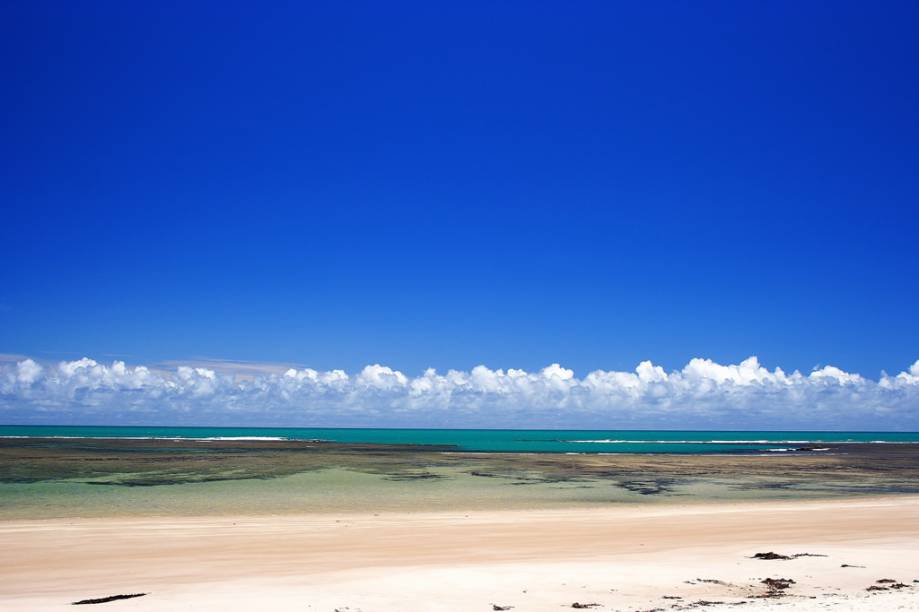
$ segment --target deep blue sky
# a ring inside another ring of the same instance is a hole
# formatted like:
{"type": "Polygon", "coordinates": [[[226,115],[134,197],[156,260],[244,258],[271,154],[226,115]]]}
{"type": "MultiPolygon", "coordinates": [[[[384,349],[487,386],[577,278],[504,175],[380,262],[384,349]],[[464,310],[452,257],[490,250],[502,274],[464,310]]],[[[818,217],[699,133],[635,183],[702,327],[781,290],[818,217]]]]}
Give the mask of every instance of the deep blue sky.
{"type": "Polygon", "coordinates": [[[415,374],[426,367],[538,367],[557,360],[581,374],[593,368],[629,369],[644,358],[674,369],[696,355],[731,363],[755,353],[766,366],[807,370],[826,362],[871,376],[904,369],[919,357],[919,75],[919,4],[889,2],[429,3],[33,2],[3,2],[0,26],[3,73],[0,196],[0,351],[42,358],[115,357],[138,363],[198,357],[295,362],[321,368],[353,369],[378,361],[415,374]]]}

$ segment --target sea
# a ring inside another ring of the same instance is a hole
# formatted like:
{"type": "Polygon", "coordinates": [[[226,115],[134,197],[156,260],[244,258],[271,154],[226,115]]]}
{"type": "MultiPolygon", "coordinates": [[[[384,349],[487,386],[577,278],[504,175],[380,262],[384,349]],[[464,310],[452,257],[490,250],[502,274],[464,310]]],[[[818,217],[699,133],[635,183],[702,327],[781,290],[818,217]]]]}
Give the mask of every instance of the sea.
{"type": "Polygon", "coordinates": [[[68,426],[38,426],[8,425],[0,427],[0,438],[25,437],[127,439],[267,440],[311,440],[346,443],[430,445],[449,446],[457,451],[507,453],[681,453],[693,454],[787,452],[802,448],[818,452],[824,444],[852,444],[919,443],[919,432],[779,431],[694,431],[672,430],[553,430],[531,429],[428,429],[207,427],[68,426]]]}

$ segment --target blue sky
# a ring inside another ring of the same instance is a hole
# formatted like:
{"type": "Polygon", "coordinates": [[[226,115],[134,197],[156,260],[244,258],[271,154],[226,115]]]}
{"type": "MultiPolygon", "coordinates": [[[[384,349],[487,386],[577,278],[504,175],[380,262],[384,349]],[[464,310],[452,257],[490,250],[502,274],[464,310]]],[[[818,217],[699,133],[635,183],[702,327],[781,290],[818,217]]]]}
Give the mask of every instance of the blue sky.
{"type": "Polygon", "coordinates": [[[916,273],[919,262],[919,89],[916,3],[537,3],[212,3],[4,2],[0,22],[4,72],[0,240],[0,352],[46,362],[88,357],[139,364],[221,359],[279,363],[353,372],[377,362],[418,377],[425,369],[522,368],[532,372],[557,361],[580,377],[595,369],[631,371],[643,359],[676,371],[697,357],[733,365],[754,354],[765,367],[808,372],[829,364],[871,377],[908,370],[919,356],[916,273]]]}

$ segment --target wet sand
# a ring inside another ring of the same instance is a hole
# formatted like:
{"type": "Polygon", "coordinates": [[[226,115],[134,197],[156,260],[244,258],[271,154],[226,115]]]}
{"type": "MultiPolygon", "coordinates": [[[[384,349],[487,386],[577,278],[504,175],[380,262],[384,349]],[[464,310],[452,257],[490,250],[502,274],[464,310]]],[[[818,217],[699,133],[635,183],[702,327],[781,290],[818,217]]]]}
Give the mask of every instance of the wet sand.
{"type": "Polygon", "coordinates": [[[513,610],[572,610],[572,604],[600,604],[601,610],[798,609],[919,610],[919,526],[919,496],[895,496],[843,500],[647,505],[549,510],[391,513],[253,517],[79,519],[0,522],[0,610],[63,610],[76,600],[145,592],[146,596],[102,604],[103,609],[146,610],[182,610],[471,611],[514,605],[513,610]],[[760,552],[815,555],[782,560],[760,560],[751,557],[760,552]],[[770,588],[763,579],[791,579],[786,589],[770,588]]]}

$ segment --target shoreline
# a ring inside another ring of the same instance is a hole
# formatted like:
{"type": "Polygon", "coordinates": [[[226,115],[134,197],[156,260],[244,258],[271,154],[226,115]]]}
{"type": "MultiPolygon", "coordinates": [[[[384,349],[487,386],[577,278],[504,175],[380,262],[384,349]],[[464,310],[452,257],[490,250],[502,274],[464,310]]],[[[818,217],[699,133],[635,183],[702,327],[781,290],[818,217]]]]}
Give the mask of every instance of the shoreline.
{"type": "Polygon", "coordinates": [[[383,523],[399,524],[407,522],[424,523],[438,523],[469,518],[471,523],[486,521],[493,524],[514,523],[524,519],[531,522],[573,521],[577,519],[658,519],[703,516],[809,512],[825,510],[864,510],[894,508],[914,508],[919,517],[919,495],[886,495],[860,495],[843,498],[820,498],[756,499],[731,501],[696,499],[651,505],[638,502],[623,502],[598,506],[577,505],[524,509],[465,509],[453,511],[409,510],[382,510],[378,512],[354,512],[327,510],[312,512],[271,514],[131,515],[43,518],[36,519],[0,518],[0,539],[6,534],[34,528],[74,528],[162,526],[194,528],[198,526],[218,527],[261,526],[267,523],[290,526],[307,525],[332,525],[348,521],[368,524],[383,523]]]}
{"type": "Polygon", "coordinates": [[[919,608],[919,534],[919,495],[902,495],[840,500],[784,500],[521,510],[301,514],[296,516],[226,516],[8,520],[0,521],[0,608],[29,610],[60,610],[81,599],[142,592],[149,595],[117,603],[119,608],[135,610],[201,610],[286,609],[370,611],[490,610],[490,604],[512,605],[518,610],[556,610],[577,601],[599,603],[606,609],[679,609],[696,601],[723,602],[691,609],[710,609],[743,601],[744,610],[782,605],[782,609],[805,609],[817,602],[843,609],[858,602],[858,609],[919,608]],[[791,587],[773,598],[761,581],[767,578],[795,580],[791,587]],[[791,560],[765,561],[750,558],[760,552],[816,555],[791,560]],[[893,590],[876,581],[890,578],[907,586],[893,590]]]}
{"type": "Polygon", "coordinates": [[[286,522],[306,522],[333,517],[344,520],[397,519],[405,518],[433,520],[481,515],[488,515],[494,518],[527,516],[540,517],[564,517],[583,512],[606,516],[617,514],[630,515],[640,508],[644,516],[673,516],[769,510],[779,512],[806,506],[840,506],[858,508],[919,503],[919,494],[854,493],[847,495],[836,494],[820,497],[753,498],[729,500],[722,499],[690,498],[674,499],[652,503],[641,500],[606,502],[582,502],[562,503],[530,508],[467,507],[452,511],[424,509],[383,509],[372,511],[349,512],[340,508],[320,508],[313,511],[267,512],[252,512],[240,513],[231,511],[194,514],[151,513],[141,514],[133,513],[98,515],[79,515],[37,518],[5,517],[0,513],[0,537],[5,526],[72,525],[76,523],[121,523],[125,525],[146,524],[152,521],[212,522],[219,521],[237,523],[248,520],[270,520],[286,522]]]}

